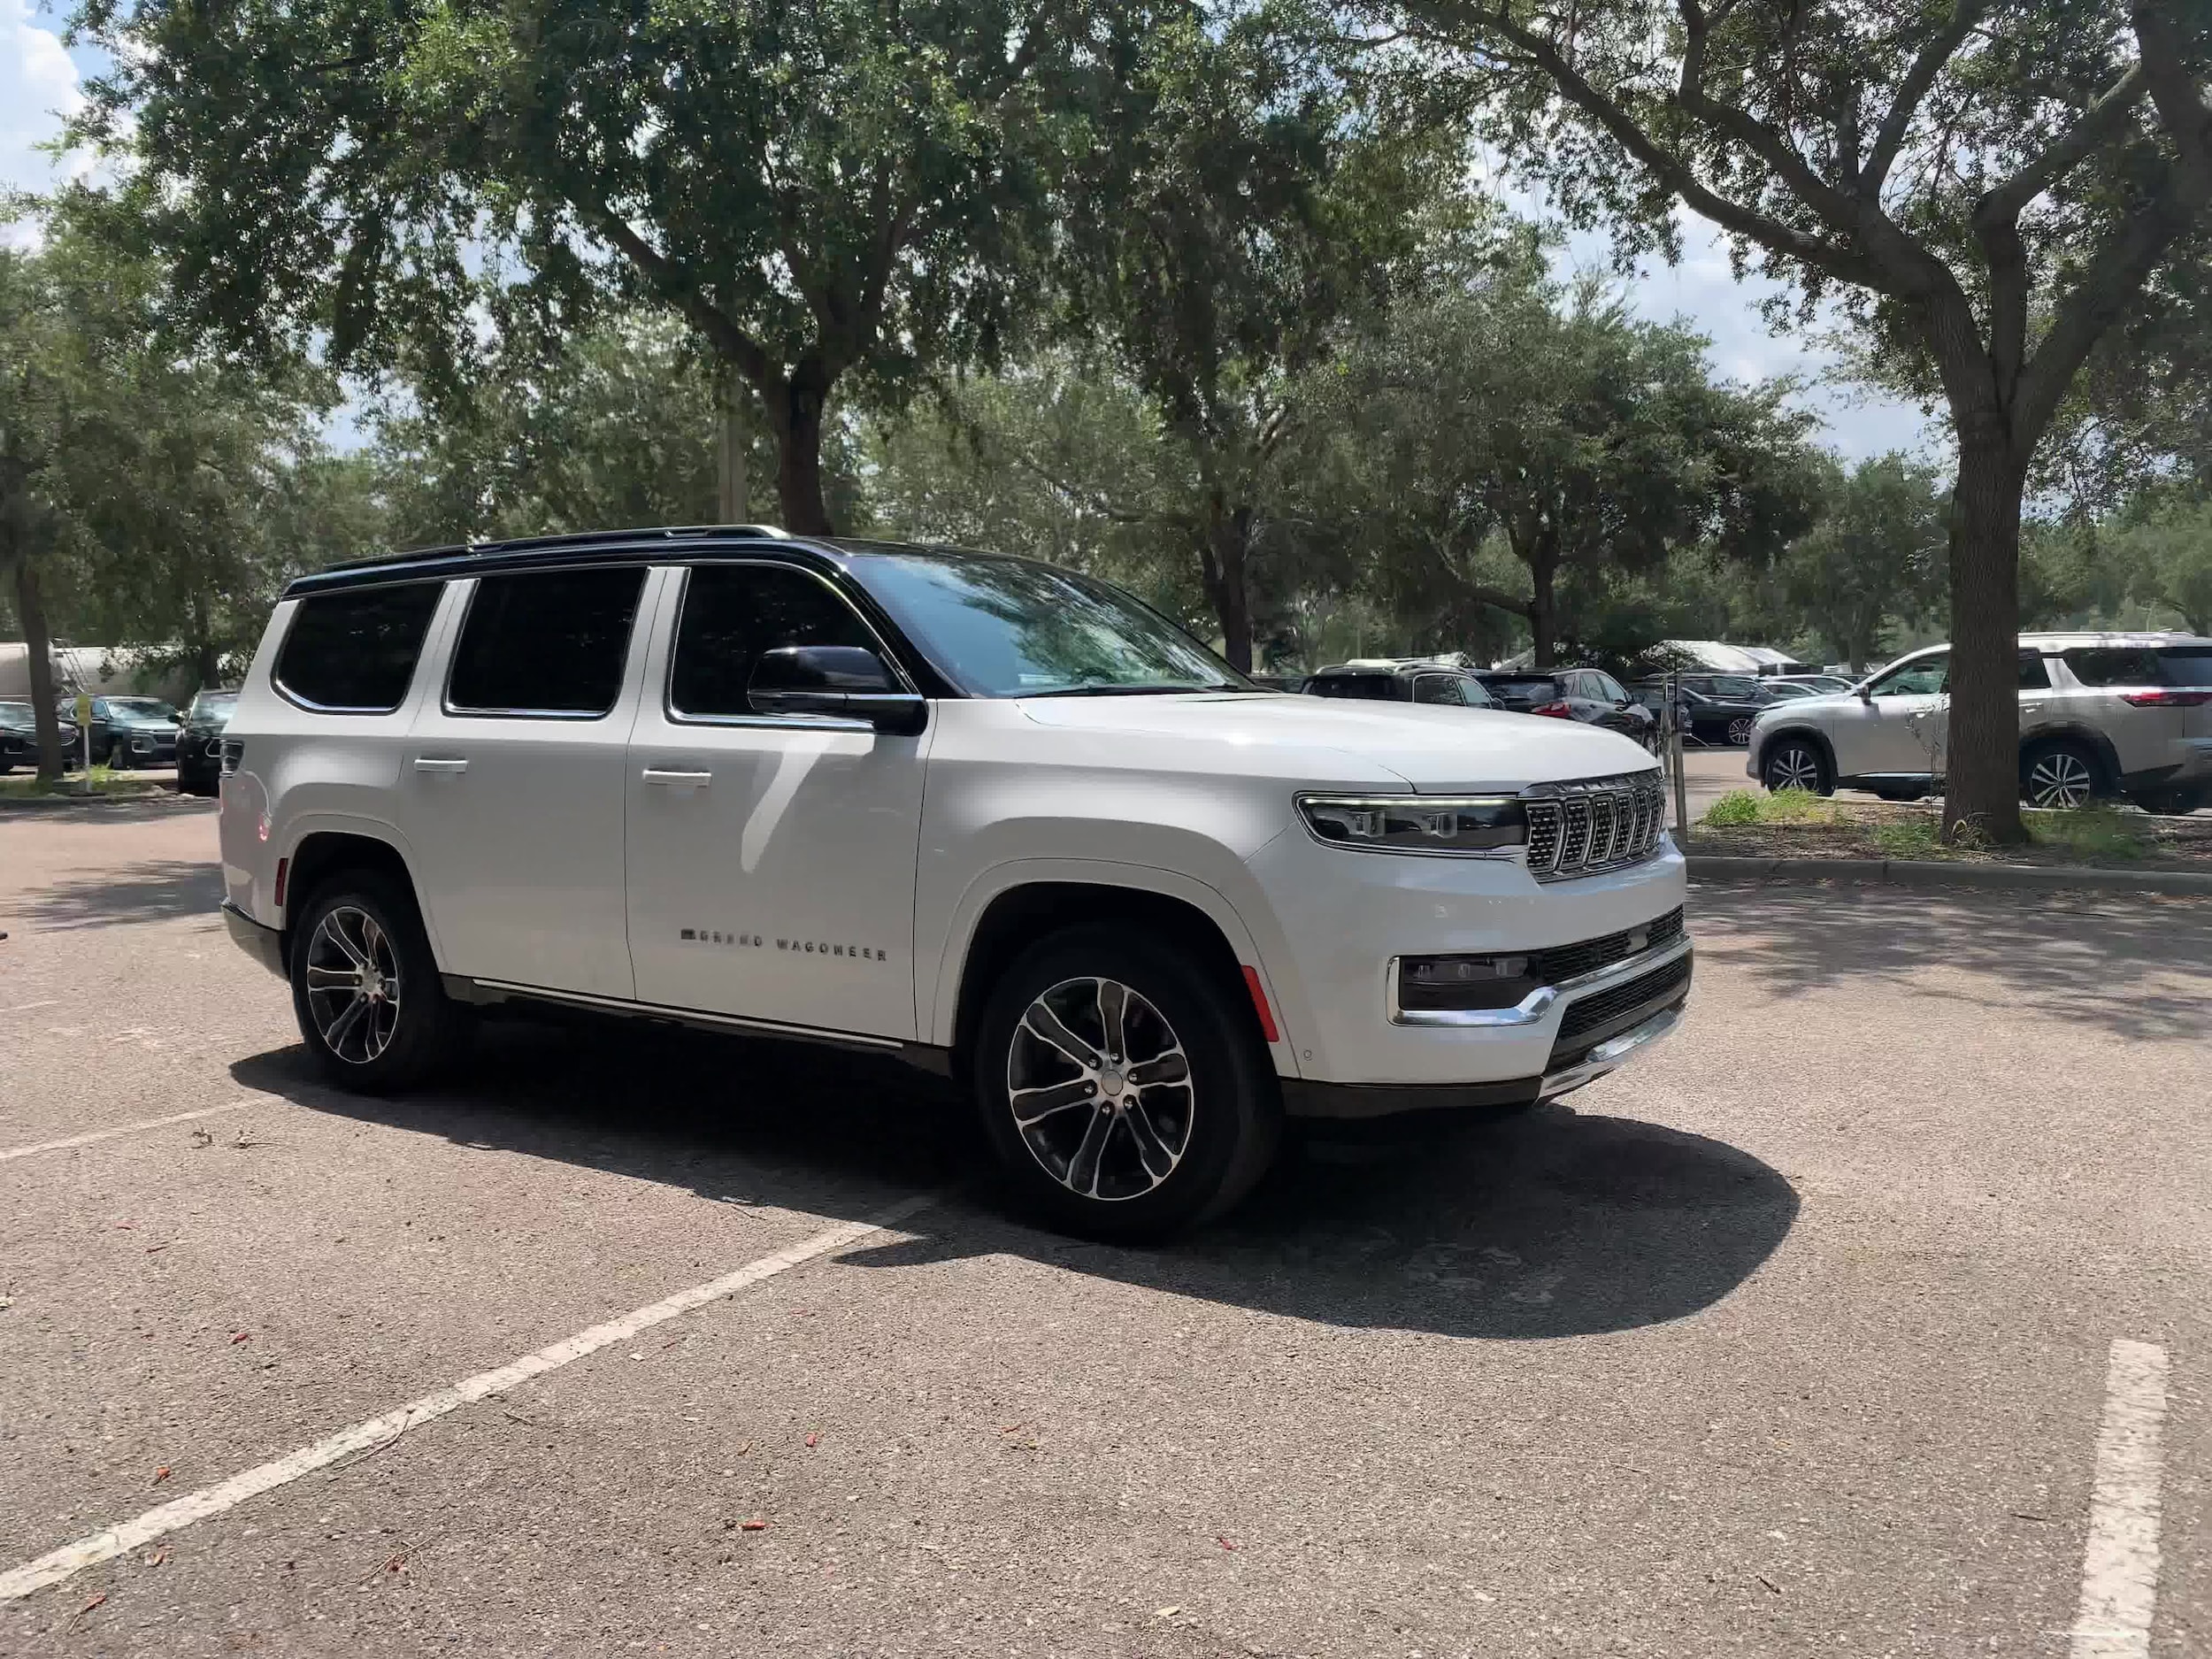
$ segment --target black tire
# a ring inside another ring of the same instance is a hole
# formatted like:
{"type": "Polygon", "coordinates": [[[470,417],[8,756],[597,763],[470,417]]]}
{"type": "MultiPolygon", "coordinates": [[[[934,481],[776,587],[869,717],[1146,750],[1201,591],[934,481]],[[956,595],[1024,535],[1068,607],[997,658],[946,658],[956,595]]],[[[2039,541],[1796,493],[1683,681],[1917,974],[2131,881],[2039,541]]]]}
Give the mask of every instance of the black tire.
{"type": "Polygon", "coordinates": [[[2131,795],[2130,799],[2145,812],[2155,815],[2183,816],[2189,814],[2206,803],[2206,792],[2190,788],[2144,789],[2131,795]]]}
{"type": "Polygon", "coordinates": [[[983,1127],[1017,1202],[1057,1229],[1088,1237],[1132,1241],[1165,1239],[1225,1211],[1248,1193],[1271,1164],[1282,1133],[1279,1087],[1242,986],[1224,983],[1171,942],[1124,926],[1079,926],[1045,938],[1021,955],[993,987],[979,1023],[972,1069],[983,1127]],[[1029,1019],[1035,1003],[1061,1022],[1058,1034],[1095,1056],[1109,1029],[1100,1001],[1105,983],[1128,991],[1118,1066],[1086,1068],[1040,1037],[1029,1019]],[[1040,1092],[1045,1110],[1025,1131],[1016,1120],[1013,1094],[1018,1080],[1040,1092]],[[1119,1071],[1157,1066],[1160,1080],[1131,1087],[1119,1071]],[[1176,1053],[1183,1059],[1183,1077],[1173,1075],[1176,1053]],[[1084,1157],[1094,1134],[1098,1149],[1084,1157]]]}
{"type": "Polygon", "coordinates": [[[1914,787],[1882,786],[1870,786],[1873,794],[1885,802],[1896,803],[1912,803],[1924,799],[1930,793],[1925,787],[1914,787]]]}
{"type": "Polygon", "coordinates": [[[329,1079],[349,1091],[376,1094],[403,1090],[427,1079],[455,1056],[466,1034],[465,1011],[447,999],[411,892],[388,876],[374,871],[341,871],[311,894],[289,936],[288,970],[298,1025],[307,1047],[329,1079]],[[357,956],[365,951],[374,968],[369,995],[344,997],[342,976],[357,956]],[[339,1020],[357,1002],[365,1006],[342,1029],[339,1020]],[[323,926],[334,918],[334,935],[326,940],[323,926]]]}
{"type": "Polygon", "coordinates": [[[2101,765],[2095,753],[2085,744],[2071,738],[2058,738],[2031,744],[2023,750],[2020,765],[2021,795],[2032,805],[2044,808],[2070,808],[2083,805],[2107,791],[2101,765]]]}
{"type": "Polygon", "coordinates": [[[1761,780],[1771,793],[1790,787],[1809,788],[1812,794],[1823,796],[1832,795],[1835,787],[1832,769],[1821,745],[1810,738],[1794,734],[1786,734],[1770,741],[1761,759],[1761,780]],[[1809,776],[1810,782],[1799,781],[1809,776]]]}
{"type": "Polygon", "coordinates": [[[1725,730],[1725,741],[1730,747],[1742,748],[1747,746],[1755,723],[1752,717],[1735,717],[1728,722],[1725,730]]]}

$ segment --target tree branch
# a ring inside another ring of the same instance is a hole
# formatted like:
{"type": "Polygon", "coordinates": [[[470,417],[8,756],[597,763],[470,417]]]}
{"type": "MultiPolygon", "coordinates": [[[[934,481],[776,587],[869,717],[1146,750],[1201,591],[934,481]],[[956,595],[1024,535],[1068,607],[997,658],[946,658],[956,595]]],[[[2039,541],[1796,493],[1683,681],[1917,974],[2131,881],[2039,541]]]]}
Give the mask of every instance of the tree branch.
{"type": "Polygon", "coordinates": [[[2116,132],[2147,88],[2144,65],[2139,62],[2090,105],[2078,122],[2005,182],[1985,194],[1974,209],[1974,223],[1978,234],[1986,223],[2013,220],[2037,196],[2051,187],[2116,132]]]}
{"type": "Polygon", "coordinates": [[[2161,120],[2180,153],[2183,173],[2180,186],[2185,204],[2194,212],[2202,212],[2212,197],[2212,110],[2208,110],[2203,94],[2187,73],[2180,32],[2158,0],[2135,0],[2131,19],[2138,35],[2143,73],[2161,120]]]}
{"type": "Polygon", "coordinates": [[[1985,14],[1990,0],[1956,0],[1952,18],[1944,28],[1924,43],[1902,80],[1858,180],[1860,193],[1870,200],[1877,200],[1909,131],[1911,123],[1938,74],[1985,14]]]}
{"type": "Polygon", "coordinates": [[[1653,140],[1628,112],[1580,75],[1543,37],[1514,23],[1500,12],[1476,12],[1477,25],[1505,39],[1548,74],[1568,100],[1590,116],[1643,166],[1694,211],[1726,229],[1839,280],[1888,292],[1897,291],[1898,283],[1865,255],[1806,234],[1715,192],[1697,179],[1686,164],[1653,140]]]}
{"type": "Polygon", "coordinates": [[[656,249],[608,206],[599,204],[590,210],[608,240],[638,268],[665,301],[681,310],[716,349],[764,391],[780,377],[761,347],[724,312],[706,299],[687,270],[656,249]]]}
{"type": "Polygon", "coordinates": [[[2096,341],[2125,310],[2170,245],[2189,228],[2201,205],[2185,201],[2186,179],[2170,167],[2150,204],[2132,216],[2091,260],[2082,279],[2056,305],[2053,323],[2032,360],[2022,368],[2011,415],[2011,438],[2016,459],[2024,464],[2096,341]]]}

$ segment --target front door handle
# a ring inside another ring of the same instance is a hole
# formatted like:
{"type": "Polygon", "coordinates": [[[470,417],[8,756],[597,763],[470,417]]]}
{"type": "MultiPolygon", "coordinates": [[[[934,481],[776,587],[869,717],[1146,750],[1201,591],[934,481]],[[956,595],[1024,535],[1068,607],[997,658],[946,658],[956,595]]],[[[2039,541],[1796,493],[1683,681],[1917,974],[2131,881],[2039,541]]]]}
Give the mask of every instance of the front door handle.
{"type": "Polygon", "coordinates": [[[436,774],[459,774],[467,771],[468,762],[465,757],[417,757],[413,762],[414,769],[419,772],[436,774]]]}
{"type": "Polygon", "coordinates": [[[710,784],[713,774],[709,771],[671,770],[649,767],[642,771],[642,779],[647,784],[683,787],[699,787],[710,784]]]}

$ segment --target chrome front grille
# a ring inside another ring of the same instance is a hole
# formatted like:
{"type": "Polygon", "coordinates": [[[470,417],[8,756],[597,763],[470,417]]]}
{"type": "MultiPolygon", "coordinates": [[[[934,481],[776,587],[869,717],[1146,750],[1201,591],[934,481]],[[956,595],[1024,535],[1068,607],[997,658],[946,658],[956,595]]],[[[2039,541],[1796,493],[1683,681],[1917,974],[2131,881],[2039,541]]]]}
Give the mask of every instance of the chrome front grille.
{"type": "Polygon", "coordinates": [[[1524,792],[1522,799],[1527,819],[1527,865],[1540,881],[1571,879],[1638,864],[1655,855],[1664,822],[1664,797],[1656,772],[1539,786],[1524,792]]]}

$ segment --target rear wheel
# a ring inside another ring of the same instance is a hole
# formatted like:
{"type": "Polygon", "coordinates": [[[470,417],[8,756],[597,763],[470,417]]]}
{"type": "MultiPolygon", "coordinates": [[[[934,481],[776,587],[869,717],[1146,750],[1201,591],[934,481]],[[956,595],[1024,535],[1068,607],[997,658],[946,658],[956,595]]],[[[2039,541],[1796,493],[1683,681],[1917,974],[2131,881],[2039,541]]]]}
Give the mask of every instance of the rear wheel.
{"type": "Polygon", "coordinates": [[[2095,757],[2085,745],[2072,739],[2060,739],[2035,745],[2024,753],[2021,764],[2021,795],[2037,808],[2071,809],[2086,804],[2099,792],[2100,769],[2095,757]]]}
{"type": "Polygon", "coordinates": [[[986,1133],[1018,1200],[1058,1228],[1085,1235],[1131,1240],[1164,1238],[1224,1211],[1247,1194],[1270,1164],[1280,1135],[1279,1089],[1248,1004],[1182,951],[1132,927],[1090,924],[1049,936],[1023,954],[995,987],[980,1025],[972,1070],[986,1133]]]}
{"type": "Polygon", "coordinates": [[[1807,738],[1786,736],[1775,741],[1766,752],[1762,764],[1761,780],[1771,793],[1794,787],[1824,796],[1832,794],[1834,785],[1825,756],[1817,744],[1807,738]]]}
{"type": "Polygon", "coordinates": [[[342,1087],[373,1094],[403,1089],[426,1078],[454,1055],[465,1033],[465,1013],[445,995],[411,894],[380,872],[357,871],[334,875],[311,896],[290,940],[288,971],[299,1029],[326,1074],[342,1087]]]}
{"type": "Polygon", "coordinates": [[[1748,717],[1737,717],[1728,721],[1726,728],[1726,740],[1732,747],[1747,747],[1754,726],[1754,720],[1748,717]]]}

